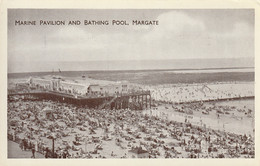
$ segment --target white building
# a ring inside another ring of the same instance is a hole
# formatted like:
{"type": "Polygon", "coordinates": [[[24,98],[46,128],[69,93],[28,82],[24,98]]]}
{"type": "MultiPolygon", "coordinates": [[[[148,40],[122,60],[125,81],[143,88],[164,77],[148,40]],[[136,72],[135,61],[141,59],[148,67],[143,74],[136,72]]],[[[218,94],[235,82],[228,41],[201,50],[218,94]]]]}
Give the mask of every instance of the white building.
{"type": "Polygon", "coordinates": [[[28,81],[30,86],[36,88],[43,88],[47,90],[55,91],[74,95],[88,96],[103,97],[108,96],[112,96],[124,94],[133,92],[134,91],[138,91],[138,89],[134,90],[135,88],[136,87],[126,82],[117,82],[114,84],[101,85],[97,84],[91,84],[93,85],[88,84],[84,84],[69,82],[63,81],[59,78],[54,77],[50,80],[46,79],[36,78],[30,78],[28,81]]]}

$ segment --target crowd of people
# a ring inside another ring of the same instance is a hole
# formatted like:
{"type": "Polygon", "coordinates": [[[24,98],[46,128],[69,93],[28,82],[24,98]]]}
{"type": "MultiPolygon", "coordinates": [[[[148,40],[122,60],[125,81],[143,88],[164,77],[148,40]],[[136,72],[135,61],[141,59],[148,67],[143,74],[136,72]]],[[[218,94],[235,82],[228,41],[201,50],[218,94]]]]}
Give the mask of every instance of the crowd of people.
{"type": "Polygon", "coordinates": [[[195,126],[187,121],[183,122],[179,122],[139,111],[135,111],[128,109],[113,110],[99,109],[90,109],[69,104],[46,100],[37,100],[32,97],[28,98],[25,96],[13,96],[9,98],[8,107],[8,139],[19,143],[22,150],[31,150],[33,157],[35,152],[42,153],[47,158],[133,158],[142,156],[138,153],[143,153],[142,157],[149,158],[236,158],[240,157],[249,158],[253,158],[255,154],[254,146],[254,140],[251,135],[242,134],[240,135],[223,131],[210,129],[202,126],[195,126]],[[136,152],[132,149],[138,149],[136,152]]]}
{"type": "Polygon", "coordinates": [[[174,84],[164,85],[144,86],[144,89],[148,89],[151,91],[152,97],[154,100],[163,102],[172,103],[179,103],[199,101],[200,101],[227,99],[245,97],[249,97],[254,96],[254,83],[247,83],[213,83],[205,85],[206,84],[189,84],[183,85],[185,84],[179,85],[174,84]]]}

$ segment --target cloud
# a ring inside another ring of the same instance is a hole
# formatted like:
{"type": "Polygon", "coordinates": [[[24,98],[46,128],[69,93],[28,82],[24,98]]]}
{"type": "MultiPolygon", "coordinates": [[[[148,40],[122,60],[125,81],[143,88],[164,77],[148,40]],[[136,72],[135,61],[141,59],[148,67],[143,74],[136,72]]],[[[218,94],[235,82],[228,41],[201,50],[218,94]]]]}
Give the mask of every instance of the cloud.
{"type": "Polygon", "coordinates": [[[191,31],[196,32],[201,31],[205,29],[203,22],[199,20],[192,18],[185,14],[186,13],[173,11],[172,12],[164,13],[160,15],[159,15],[157,19],[159,20],[160,24],[156,30],[161,30],[169,32],[180,33],[181,33],[184,31],[191,31]]]}
{"type": "Polygon", "coordinates": [[[118,59],[123,60],[146,59],[162,59],[195,58],[216,58],[253,56],[253,41],[254,37],[253,28],[244,22],[237,22],[229,32],[223,33],[217,33],[209,30],[203,21],[197,17],[193,19],[192,15],[188,15],[184,12],[178,11],[170,11],[172,12],[163,13],[158,16],[159,26],[131,26],[129,30],[121,29],[113,33],[105,28],[97,32],[92,31],[83,26],[79,27],[73,26],[65,26],[50,32],[45,31],[31,34],[29,32],[23,33],[16,33],[16,42],[12,44],[11,54],[10,57],[14,57],[21,60],[26,59],[66,61],[77,60],[83,61],[92,60],[114,60],[118,59]],[[24,40],[21,43],[19,38],[24,40]],[[17,54],[21,55],[20,58],[17,54]]]}
{"type": "Polygon", "coordinates": [[[234,26],[233,31],[230,33],[226,34],[227,36],[234,37],[249,37],[253,38],[254,36],[254,28],[249,26],[249,24],[245,22],[237,22],[234,26]]]}
{"type": "Polygon", "coordinates": [[[143,46],[147,45],[146,52],[147,57],[148,59],[152,52],[152,58],[157,59],[200,58],[221,58],[244,57],[250,57],[254,56],[253,50],[254,50],[253,44],[254,36],[253,29],[247,23],[243,22],[239,22],[235,23],[233,28],[229,32],[223,33],[218,33],[211,31],[204,24],[201,20],[195,19],[181,12],[174,12],[176,11],[162,14],[157,18],[160,22],[160,26],[156,27],[151,31],[145,34],[142,38],[143,46]]]}

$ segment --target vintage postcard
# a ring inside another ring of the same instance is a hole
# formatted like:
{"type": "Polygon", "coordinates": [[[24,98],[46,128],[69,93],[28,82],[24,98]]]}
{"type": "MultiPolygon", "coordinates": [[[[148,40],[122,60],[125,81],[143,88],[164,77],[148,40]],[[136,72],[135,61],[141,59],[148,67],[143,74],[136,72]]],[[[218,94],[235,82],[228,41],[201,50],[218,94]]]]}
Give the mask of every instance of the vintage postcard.
{"type": "Polygon", "coordinates": [[[256,75],[256,45],[257,39],[256,18],[259,11],[254,7],[245,8],[237,6],[227,8],[197,7],[149,7],[145,8],[133,7],[105,7],[101,8],[91,7],[58,8],[38,7],[10,7],[4,9],[6,13],[6,37],[5,60],[5,70],[0,72],[6,79],[6,85],[1,116],[4,120],[2,133],[5,138],[0,142],[7,147],[2,153],[6,156],[4,164],[12,164],[21,160],[29,164],[39,161],[56,162],[63,161],[86,163],[106,161],[124,163],[128,161],[143,165],[153,162],[167,162],[164,164],[190,162],[198,163],[207,159],[207,163],[213,163],[212,159],[228,164],[241,161],[238,165],[247,164],[257,165],[257,126],[256,75]]]}

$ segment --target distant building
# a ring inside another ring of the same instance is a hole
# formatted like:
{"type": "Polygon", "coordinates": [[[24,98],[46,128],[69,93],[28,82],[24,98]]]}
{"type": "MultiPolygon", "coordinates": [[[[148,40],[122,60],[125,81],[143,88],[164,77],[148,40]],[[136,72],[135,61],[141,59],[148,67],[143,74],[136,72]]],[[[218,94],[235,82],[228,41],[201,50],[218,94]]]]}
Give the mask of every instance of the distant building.
{"type": "Polygon", "coordinates": [[[51,80],[42,79],[38,78],[30,78],[28,81],[30,86],[33,87],[40,88],[51,89],[52,82],[51,81],[51,80]]]}
{"type": "Polygon", "coordinates": [[[96,84],[92,84],[94,85],[89,85],[87,89],[87,94],[94,95],[101,95],[102,91],[103,93],[103,89],[100,85],[96,84]]]}
{"type": "Polygon", "coordinates": [[[87,85],[76,83],[62,81],[60,82],[59,91],[63,92],[61,91],[65,91],[67,93],[71,94],[86,95],[87,93],[87,89],[89,85],[87,85]]]}
{"type": "Polygon", "coordinates": [[[54,77],[51,79],[31,78],[26,82],[28,82],[30,87],[33,87],[39,89],[43,89],[47,90],[60,92],[62,93],[71,94],[77,96],[88,96],[99,97],[112,96],[126,94],[135,90],[131,89],[130,90],[130,85],[126,82],[117,82],[113,84],[102,85],[96,84],[83,84],[71,82],[68,82],[63,80],[58,77],[54,77]]]}

